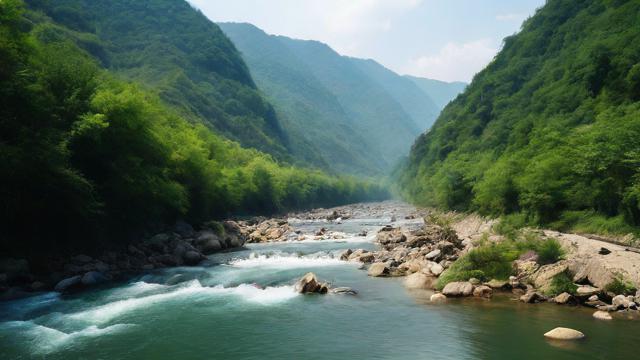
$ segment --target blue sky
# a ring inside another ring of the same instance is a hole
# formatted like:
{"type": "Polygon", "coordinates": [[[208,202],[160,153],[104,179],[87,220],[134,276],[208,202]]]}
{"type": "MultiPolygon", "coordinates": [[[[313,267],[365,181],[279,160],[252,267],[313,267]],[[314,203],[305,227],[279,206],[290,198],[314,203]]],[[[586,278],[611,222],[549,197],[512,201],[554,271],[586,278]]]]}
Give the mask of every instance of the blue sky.
{"type": "Polygon", "coordinates": [[[448,81],[468,81],[491,60],[499,49],[503,38],[518,31],[522,22],[544,4],[543,0],[233,0],[188,0],[196,7],[200,9],[213,21],[249,22],[270,33],[302,39],[318,40],[328,44],[341,54],[364,58],[371,58],[397,72],[448,81]]]}

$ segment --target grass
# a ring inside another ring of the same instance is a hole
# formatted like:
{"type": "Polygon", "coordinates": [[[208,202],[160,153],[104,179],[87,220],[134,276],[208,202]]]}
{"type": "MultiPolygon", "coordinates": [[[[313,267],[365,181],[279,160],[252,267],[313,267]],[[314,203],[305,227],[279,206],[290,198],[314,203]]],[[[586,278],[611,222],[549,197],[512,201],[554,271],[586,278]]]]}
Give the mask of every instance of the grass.
{"type": "Polygon", "coordinates": [[[605,291],[613,293],[617,295],[621,294],[624,295],[632,295],[636,293],[636,288],[631,284],[623,279],[619,274],[618,276],[614,277],[613,281],[605,286],[605,291]]]}
{"type": "Polygon", "coordinates": [[[566,292],[573,295],[575,294],[577,289],[577,285],[573,283],[572,277],[569,273],[565,271],[553,277],[552,280],[549,291],[547,291],[547,295],[557,295],[566,292]]]}
{"type": "Polygon", "coordinates": [[[567,211],[561,214],[560,219],[548,225],[552,228],[561,231],[580,233],[596,234],[614,236],[624,236],[630,234],[632,235],[628,245],[638,245],[640,236],[640,230],[636,227],[629,225],[625,220],[623,215],[619,215],[614,217],[607,217],[592,211],[567,211]]]}

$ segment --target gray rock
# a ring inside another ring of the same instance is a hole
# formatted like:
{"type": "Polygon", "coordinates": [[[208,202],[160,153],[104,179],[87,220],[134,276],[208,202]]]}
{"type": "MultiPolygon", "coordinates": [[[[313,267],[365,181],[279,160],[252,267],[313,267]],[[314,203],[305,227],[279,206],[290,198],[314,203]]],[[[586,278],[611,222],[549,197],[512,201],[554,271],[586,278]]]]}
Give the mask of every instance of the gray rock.
{"type": "Polygon", "coordinates": [[[492,288],[489,287],[484,285],[480,285],[480,286],[475,287],[473,291],[473,296],[475,297],[490,298],[492,295],[492,288]]]}
{"type": "Polygon", "coordinates": [[[525,303],[534,303],[539,301],[544,298],[539,294],[539,293],[534,290],[530,290],[520,297],[519,300],[525,303]]]}
{"type": "Polygon", "coordinates": [[[609,312],[599,310],[593,313],[593,317],[596,319],[603,320],[612,320],[612,316],[609,313],[609,312]]]}
{"type": "Polygon", "coordinates": [[[95,271],[91,271],[84,274],[81,279],[81,283],[85,286],[91,286],[103,283],[109,280],[109,278],[104,274],[100,272],[95,271]]]}
{"type": "Polygon", "coordinates": [[[72,277],[64,279],[57,283],[57,284],[54,289],[55,291],[60,292],[64,292],[72,290],[80,286],[81,284],[82,276],[78,275],[72,277]]]}
{"type": "Polygon", "coordinates": [[[294,290],[299,293],[305,294],[306,293],[313,293],[326,294],[328,291],[328,285],[325,283],[320,283],[314,273],[310,272],[305,274],[302,278],[298,280],[294,286],[294,290]]]}
{"type": "Polygon", "coordinates": [[[630,303],[631,303],[628,299],[628,298],[623,295],[618,295],[612,298],[612,304],[615,308],[620,309],[624,309],[629,308],[630,303]]]}
{"type": "Polygon", "coordinates": [[[597,294],[601,293],[601,289],[592,286],[586,285],[577,286],[576,295],[582,297],[590,297],[597,294]]]}
{"type": "Polygon", "coordinates": [[[437,281],[436,277],[425,274],[421,272],[416,272],[412,274],[405,277],[404,282],[404,286],[409,289],[434,289],[437,281]]]}
{"type": "Polygon", "coordinates": [[[206,258],[200,253],[194,250],[187,250],[182,256],[182,258],[185,264],[191,266],[196,265],[206,258]]]}
{"type": "Polygon", "coordinates": [[[509,288],[509,284],[507,281],[501,280],[493,279],[490,281],[483,284],[494,289],[505,289],[509,288]]]}
{"type": "Polygon", "coordinates": [[[331,293],[337,294],[356,295],[359,293],[355,290],[351,288],[347,287],[338,287],[336,288],[331,289],[331,293]]]}
{"type": "Polygon", "coordinates": [[[433,302],[442,302],[446,301],[447,297],[443,294],[441,293],[437,293],[432,295],[431,294],[430,301],[433,302]]]}
{"type": "Polygon", "coordinates": [[[435,261],[441,256],[441,250],[437,249],[434,250],[425,255],[425,259],[435,261]]]}
{"type": "Polygon", "coordinates": [[[189,237],[193,236],[194,232],[194,230],[192,226],[186,222],[182,220],[178,220],[174,226],[173,231],[183,237],[189,237]]]}
{"type": "Polygon", "coordinates": [[[442,291],[443,294],[448,297],[453,296],[453,297],[462,296],[470,296],[473,292],[474,287],[471,283],[467,282],[451,282],[446,285],[442,291]]]}
{"type": "Polygon", "coordinates": [[[575,301],[572,295],[568,293],[564,292],[555,297],[554,299],[554,303],[564,305],[562,304],[574,303],[575,301]]]}

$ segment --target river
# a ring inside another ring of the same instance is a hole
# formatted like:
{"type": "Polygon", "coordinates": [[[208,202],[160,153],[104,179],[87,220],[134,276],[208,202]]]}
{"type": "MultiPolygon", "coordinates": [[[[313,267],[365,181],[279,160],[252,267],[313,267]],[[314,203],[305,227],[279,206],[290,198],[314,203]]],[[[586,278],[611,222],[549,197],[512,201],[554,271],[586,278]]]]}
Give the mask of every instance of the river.
{"type": "Polygon", "coordinates": [[[49,293],[0,305],[0,359],[7,359],[337,359],[638,359],[637,345],[640,323],[618,319],[608,322],[594,320],[589,309],[548,304],[528,305],[511,300],[509,296],[496,296],[491,300],[468,299],[448,301],[444,304],[429,304],[427,292],[407,292],[398,278],[370,278],[357,264],[340,261],[339,254],[347,248],[375,249],[373,239],[376,230],[390,221],[389,212],[361,215],[338,224],[321,221],[298,221],[290,224],[308,234],[324,227],[345,233],[345,239],[261,244],[248,244],[244,250],[213,255],[203,266],[162,270],[138,276],[128,282],[67,296],[49,293]],[[347,286],[359,290],[359,295],[298,295],[291,285],[309,270],[336,286],[347,286]],[[557,326],[576,328],[588,335],[584,341],[572,343],[555,343],[545,340],[541,334],[557,326]],[[370,233],[367,237],[357,236],[363,229],[370,233]]]}

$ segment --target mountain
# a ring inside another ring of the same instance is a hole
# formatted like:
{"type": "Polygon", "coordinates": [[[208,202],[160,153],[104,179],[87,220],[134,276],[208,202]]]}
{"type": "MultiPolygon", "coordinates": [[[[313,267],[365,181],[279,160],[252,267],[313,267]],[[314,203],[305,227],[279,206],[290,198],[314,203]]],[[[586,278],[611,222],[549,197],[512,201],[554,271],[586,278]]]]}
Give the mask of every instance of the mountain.
{"type": "Polygon", "coordinates": [[[340,55],[325,44],[315,41],[304,41],[281,36],[269,35],[252,25],[241,23],[223,23],[219,26],[231,39],[243,55],[258,86],[268,97],[283,120],[285,131],[292,133],[290,138],[311,144],[333,169],[370,175],[388,172],[400,158],[406,155],[415,137],[429,127],[439,110],[430,98],[413,82],[396,74],[371,60],[356,59],[340,55]]]}
{"type": "Polygon", "coordinates": [[[294,167],[264,152],[242,146],[226,137],[248,138],[247,142],[278,152],[282,146],[270,121],[276,119],[274,110],[260,95],[236,50],[214,23],[202,29],[210,32],[201,35],[180,19],[196,19],[202,16],[181,0],[153,0],[144,2],[144,7],[153,18],[143,18],[138,2],[119,0],[98,3],[91,1],[37,1],[5,0],[0,3],[0,195],[3,203],[0,213],[0,253],[35,259],[70,252],[94,252],[122,246],[168,228],[181,219],[196,225],[233,215],[266,214],[300,208],[326,206],[386,197],[386,189],[375,184],[307,168],[294,167]],[[184,45],[176,41],[171,34],[154,27],[181,23],[184,45]],[[194,46],[187,34],[193,34],[208,55],[198,59],[198,53],[179,53],[194,46]],[[183,88],[168,86],[173,73],[198,82],[186,82],[183,88]],[[124,34],[126,29],[137,29],[149,38],[144,42],[139,34],[124,34]],[[205,111],[217,112],[218,117],[206,117],[205,111]],[[205,97],[208,105],[198,102],[205,97]]]}
{"type": "Polygon", "coordinates": [[[430,132],[419,137],[413,147],[407,165],[399,179],[399,184],[407,198],[419,203],[461,210],[476,210],[489,215],[514,214],[512,218],[533,224],[549,224],[557,228],[569,228],[580,231],[617,232],[635,231],[640,223],[640,44],[640,29],[637,25],[640,9],[639,1],[571,0],[549,0],[534,16],[525,21],[519,33],[506,38],[501,51],[487,67],[476,75],[467,89],[445,108],[430,132]]]}
{"type": "Polygon", "coordinates": [[[452,100],[459,94],[463,92],[467,84],[463,82],[447,82],[431,79],[406,75],[404,77],[414,82],[425,94],[431,98],[439,110],[441,110],[452,100]]]}
{"type": "MultiPolygon", "coordinates": [[[[76,39],[76,43],[99,59],[104,67],[126,79],[137,82],[158,93],[164,101],[176,107],[189,120],[203,122],[228,138],[239,142],[243,145],[271,153],[279,158],[288,158],[288,141],[271,106],[258,91],[244,62],[235,47],[219,28],[185,1],[150,0],[146,1],[125,0],[111,1],[63,0],[52,2],[40,0],[29,0],[30,4],[44,10],[54,21],[65,26],[70,32],[81,32],[89,35],[76,39]]],[[[62,34],[51,34],[58,37],[62,34]]]]}

